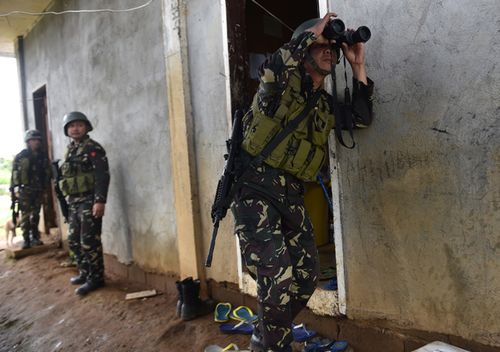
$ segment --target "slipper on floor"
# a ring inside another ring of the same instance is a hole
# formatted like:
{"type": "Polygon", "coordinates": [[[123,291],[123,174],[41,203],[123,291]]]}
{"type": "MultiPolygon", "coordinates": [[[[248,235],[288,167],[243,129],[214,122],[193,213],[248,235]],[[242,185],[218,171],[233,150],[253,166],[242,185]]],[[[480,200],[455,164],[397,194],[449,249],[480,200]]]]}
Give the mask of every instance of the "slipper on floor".
{"type": "Polygon", "coordinates": [[[224,348],[217,345],[211,345],[207,346],[204,350],[204,352],[216,352],[235,351],[240,351],[237,345],[236,345],[232,343],[225,347],[224,348]]]}
{"type": "Polygon", "coordinates": [[[249,335],[253,333],[254,327],[252,324],[246,323],[242,321],[240,323],[236,324],[225,323],[220,325],[219,327],[222,332],[230,334],[245,334],[249,335]]]}
{"type": "Polygon", "coordinates": [[[330,279],[326,285],[324,287],[325,290],[331,290],[335,291],[338,290],[338,286],[337,279],[335,276],[334,278],[330,279]]]}
{"type": "Polygon", "coordinates": [[[338,340],[340,341],[335,341],[330,348],[330,349],[326,350],[329,352],[341,352],[346,350],[348,346],[348,342],[344,340],[338,340]]]}
{"type": "Polygon", "coordinates": [[[319,281],[328,280],[336,276],[336,268],[334,267],[325,267],[327,268],[323,268],[320,270],[319,281]]]}
{"type": "Polygon", "coordinates": [[[339,340],[341,341],[322,342],[316,342],[307,343],[307,344],[304,349],[304,352],[342,352],[346,350],[348,346],[348,342],[344,340],[339,340]]]}
{"type": "Polygon", "coordinates": [[[230,303],[224,303],[222,302],[217,304],[214,313],[214,321],[217,322],[225,322],[229,321],[229,315],[232,307],[230,303]]]}
{"type": "Polygon", "coordinates": [[[293,337],[295,342],[304,342],[313,337],[316,336],[316,332],[312,330],[307,330],[304,324],[300,324],[298,325],[293,325],[292,327],[292,331],[293,337]]]}
{"type": "Polygon", "coordinates": [[[248,323],[252,323],[256,321],[258,319],[257,315],[254,315],[252,311],[249,307],[243,306],[239,306],[232,311],[230,315],[231,318],[240,321],[248,323]]]}

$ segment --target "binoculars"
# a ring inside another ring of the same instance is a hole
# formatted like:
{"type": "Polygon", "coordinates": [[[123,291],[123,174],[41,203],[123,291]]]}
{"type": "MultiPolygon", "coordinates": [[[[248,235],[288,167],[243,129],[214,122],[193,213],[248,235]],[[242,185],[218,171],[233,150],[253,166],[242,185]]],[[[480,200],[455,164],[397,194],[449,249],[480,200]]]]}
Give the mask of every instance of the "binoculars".
{"type": "Polygon", "coordinates": [[[364,26],[360,26],[356,31],[346,31],[344,22],[339,19],[334,19],[326,25],[324,30],[322,34],[326,39],[332,40],[336,40],[336,44],[339,45],[345,42],[348,46],[361,42],[367,42],[371,36],[371,32],[368,27],[364,26]]]}

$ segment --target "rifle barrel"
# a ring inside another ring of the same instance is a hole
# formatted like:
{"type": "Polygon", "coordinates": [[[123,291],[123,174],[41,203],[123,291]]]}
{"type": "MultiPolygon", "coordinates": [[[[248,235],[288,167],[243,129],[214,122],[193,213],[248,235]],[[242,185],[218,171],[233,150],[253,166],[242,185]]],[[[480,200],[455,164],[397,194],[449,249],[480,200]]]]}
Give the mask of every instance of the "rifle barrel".
{"type": "Polygon", "coordinates": [[[216,239],[218,231],[220,219],[218,218],[217,218],[214,224],[213,232],[212,233],[210,245],[209,250],[206,261],[205,266],[207,267],[211,267],[211,266],[213,255],[216,239]]]}

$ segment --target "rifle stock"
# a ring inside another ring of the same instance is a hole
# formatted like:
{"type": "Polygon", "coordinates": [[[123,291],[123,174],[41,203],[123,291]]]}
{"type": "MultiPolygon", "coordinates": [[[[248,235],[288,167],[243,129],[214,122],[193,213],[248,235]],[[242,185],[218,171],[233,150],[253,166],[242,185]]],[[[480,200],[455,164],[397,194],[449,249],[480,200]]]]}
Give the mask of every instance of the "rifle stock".
{"type": "Polygon", "coordinates": [[[223,173],[219,181],[218,182],[211,213],[212,221],[214,225],[212,233],[210,245],[205,265],[207,267],[211,266],[215,244],[220,222],[226,215],[234,196],[235,190],[234,186],[239,172],[238,168],[236,164],[236,159],[240,152],[240,147],[242,139],[242,124],[243,114],[241,110],[236,110],[233,121],[233,128],[231,138],[226,141],[228,152],[225,156],[226,161],[223,173]]]}

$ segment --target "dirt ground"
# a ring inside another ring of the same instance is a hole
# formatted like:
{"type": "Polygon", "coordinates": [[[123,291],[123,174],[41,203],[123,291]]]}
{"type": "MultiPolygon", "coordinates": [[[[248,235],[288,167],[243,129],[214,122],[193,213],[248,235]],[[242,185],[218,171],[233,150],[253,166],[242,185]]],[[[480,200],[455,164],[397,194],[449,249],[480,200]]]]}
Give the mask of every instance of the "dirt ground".
{"type": "Polygon", "coordinates": [[[125,294],[138,291],[145,287],[133,287],[112,277],[107,277],[106,286],[81,299],[74,294],[75,287],[69,283],[69,279],[76,274],[75,268],[63,267],[59,264],[67,259],[65,252],[57,248],[45,253],[24,258],[16,261],[6,258],[5,251],[0,250],[0,351],[149,351],[203,351],[204,347],[210,344],[216,344],[224,347],[231,342],[235,343],[241,348],[247,348],[249,337],[244,335],[226,335],[221,333],[211,314],[186,323],[175,317],[176,297],[163,294],[146,299],[125,301],[125,294]]]}

